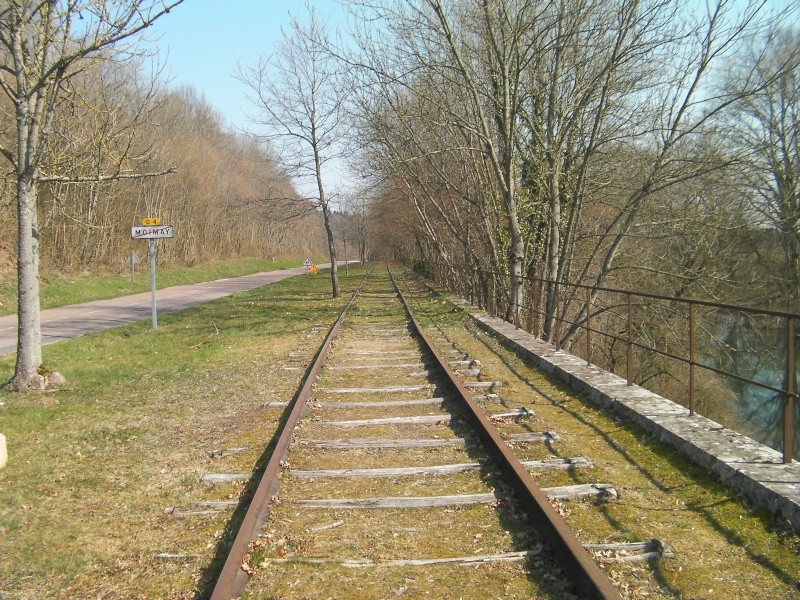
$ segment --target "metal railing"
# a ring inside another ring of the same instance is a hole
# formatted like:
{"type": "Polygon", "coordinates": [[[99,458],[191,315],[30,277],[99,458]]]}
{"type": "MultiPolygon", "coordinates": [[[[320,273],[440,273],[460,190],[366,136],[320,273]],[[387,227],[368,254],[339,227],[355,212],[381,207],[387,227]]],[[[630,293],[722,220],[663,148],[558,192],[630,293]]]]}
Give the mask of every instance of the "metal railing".
{"type": "Polygon", "coordinates": [[[613,288],[561,282],[537,277],[522,277],[528,285],[523,303],[513,315],[508,309],[508,300],[499,288],[494,274],[477,270],[479,276],[486,276],[476,291],[474,284],[462,289],[473,304],[477,304],[492,314],[510,318],[517,327],[522,327],[522,312],[528,316],[526,330],[543,338],[543,323],[549,319],[551,326],[548,337],[558,351],[565,336],[571,341],[583,334],[582,346],[587,364],[592,364],[593,349],[596,345],[593,335],[625,345],[625,375],[628,385],[634,384],[634,349],[653,354],[688,367],[688,409],[691,416],[696,412],[696,379],[698,368],[777,395],[783,399],[782,430],[783,463],[792,463],[794,439],[794,419],[796,392],[796,361],[795,357],[796,327],[800,314],[736,305],[613,288]],[[698,358],[697,345],[697,312],[699,308],[723,311],[729,315],[744,315],[748,318],[776,318],[783,322],[785,349],[785,359],[782,385],[766,383],[722,367],[698,358]],[[685,347],[672,351],[639,341],[634,334],[634,308],[647,308],[651,302],[666,302],[683,309],[670,312],[686,325],[685,337],[674,335],[685,347]],[[613,312],[614,317],[609,320],[623,331],[612,331],[595,327],[599,317],[613,312]],[[551,315],[541,306],[546,289],[554,290],[555,302],[551,301],[551,315]],[[603,305],[596,299],[601,296],[617,298],[614,303],[603,305]],[[571,307],[572,317],[568,317],[567,303],[571,307]]]}

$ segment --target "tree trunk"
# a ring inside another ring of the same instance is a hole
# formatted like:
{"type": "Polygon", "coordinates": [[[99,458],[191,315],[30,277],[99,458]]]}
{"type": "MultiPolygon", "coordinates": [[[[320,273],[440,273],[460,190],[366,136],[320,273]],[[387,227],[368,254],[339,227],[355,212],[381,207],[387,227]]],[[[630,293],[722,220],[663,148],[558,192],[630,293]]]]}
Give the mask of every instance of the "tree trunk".
{"type": "Polygon", "coordinates": [[[36,189],[32,178],[20,178],[18,182],[18,333],[17,358],[14,376],[7,385],[7,390],[22,391],[44,388],[44,378],[37,372],[42,363],[38,267],[39,257],[39,237],[36,213],[36,189]]]}
{"type": "Polygon", "coordinates": [[[525,243],[517,216],[516,203],[514,199],[509,205],[509,224],[511,236],[509,252],[511,283],[509,291],[509,304],[506,317],[507,319],[517,325],[519,321],[519,313],[522,302],[524,288],[523,279],[523,266],[525,250],[525,243]]]}
{"type": "Polygon", "coordinates": [[[319,205],[322,209],[324,225],[327,236],[330,262],[330,266],[332,293],[332,298],[338,298],[340,294],[338,278],[337,263],[337,259],[333,226],[330,216],[330,212],[322,178],[322,159],[320,155],[318,143],[316,136],[316,123],[311,126],[312,132],[312,147],[314,156],[315,172],[316,181],[319,197],[319,205]]]}
{"type": "Polygon", "coordinates": [[[558,300],[558,285],[560,281],[561,267],[561,238],[562,214],[560,196],[560,190],[558,182],[558,172],[552,178],[551,184],[553,188],[550,192],[550,204],[549,239],[547,253],[547,269],[545,278],[553,283],[545,283],[546,296],[545,317],[542,336],[545,341],[554,342],[555,329],[558,300]]]}
{"type": "Polygon", "coordinates": [[[331,275],[332,295],[333,299],[339,297],[340,293],[339,287],[337,265],[337,256],[335,246],[335,241],[329,211],[327,204],[323,204],[322,208],[323,214],[324,224],[327,236],[330,261],[331,263],[330,271],[331,275]]]}

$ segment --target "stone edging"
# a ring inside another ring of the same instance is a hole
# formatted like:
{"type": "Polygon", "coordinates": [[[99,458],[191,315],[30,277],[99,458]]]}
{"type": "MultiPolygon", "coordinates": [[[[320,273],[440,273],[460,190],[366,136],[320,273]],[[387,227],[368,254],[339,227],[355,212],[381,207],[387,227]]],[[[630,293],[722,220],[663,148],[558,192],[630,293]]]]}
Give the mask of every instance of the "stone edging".
{"type": "Polygon", "coordinates": [[[557,351],[547,343],[501,319],[489,316],[462,301],[457,303],[467,310],[479,327],[498,336],[505,345],[549,374],[560,378],[599,407],[609,409],[640,426],[660,441],[674,447],[691,460],[719,477],[721,481],[738,491],[755,506],[767,509],[779,518],[785,519],[796,531],[800,532],[800,467],[797,463],[783,465],[782,454],[700,415],[690,416],[688,409],[636,385],[627,386],[625,379],[594,366],[587,365],[586,361],[563,351],[557,351]]]}

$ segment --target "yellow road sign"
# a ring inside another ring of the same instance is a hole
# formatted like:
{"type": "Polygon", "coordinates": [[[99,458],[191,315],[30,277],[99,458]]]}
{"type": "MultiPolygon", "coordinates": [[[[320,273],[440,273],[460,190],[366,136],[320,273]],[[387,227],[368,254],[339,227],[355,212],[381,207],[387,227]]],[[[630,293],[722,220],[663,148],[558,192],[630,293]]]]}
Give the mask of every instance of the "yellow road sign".
{"type": "Polygon", "coordinates": [[[145,226],[156,226],[161,224],[161,218],[143,218],[142,221],[142,225],[145,226]]]}
{"type": "Polygon", "coordinates": [[[317,272],[317,267],[313,264],[308,267],[308,272],[312,274],[316,274],[317,272]]]}

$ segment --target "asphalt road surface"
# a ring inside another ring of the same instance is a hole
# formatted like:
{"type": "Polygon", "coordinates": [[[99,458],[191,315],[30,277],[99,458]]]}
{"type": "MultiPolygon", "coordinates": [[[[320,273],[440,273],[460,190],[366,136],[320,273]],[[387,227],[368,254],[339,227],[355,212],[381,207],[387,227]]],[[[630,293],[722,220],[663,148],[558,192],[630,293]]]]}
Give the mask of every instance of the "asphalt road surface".
{"type": "MultiPolygon", "coordinates": [[[[151,318],[151,291],[112,299],[84,303],[46,310],[41,312],[42,344],[49,344],[131,322],[151,318]]],[[[195,284],[165,288],[157,291],[157,314],[164,314],[235,293],[252,289],[305,273],[304,266],[280,271],[268,272],[195,284]]],[[[17,315],[0,317],[0,356],[17,351],[17,315]]],[[[326,268],[330,264],[323,264],[319,268],[326,268]]]]}

